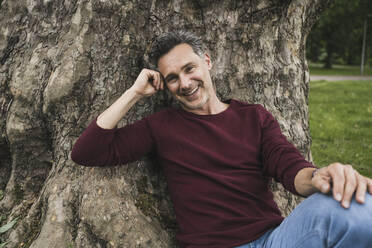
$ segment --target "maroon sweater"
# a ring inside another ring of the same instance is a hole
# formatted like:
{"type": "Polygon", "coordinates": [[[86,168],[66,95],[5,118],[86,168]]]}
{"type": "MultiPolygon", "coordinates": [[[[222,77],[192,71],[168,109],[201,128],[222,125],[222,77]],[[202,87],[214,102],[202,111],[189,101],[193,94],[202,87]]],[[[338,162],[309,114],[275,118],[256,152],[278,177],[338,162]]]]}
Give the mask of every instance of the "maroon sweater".
{"type": "Polygon", "coordinates": [[[296,194],[294,179],[298,171],[306,167],[313,167],[283,135],[277,122],[269,112],[259,105],[247,104],[231,99],[228,109],[216,115],[197,115],[181,109],[166,109],[134,123],[121,128],[106,130],[99,127],[94,119],[74,145],[71,156],[76,163],[88,166],[102,166],[123,164],[137,160],[150,151],[154,151],[163,167],[174,206],[176,217],[180,230],[177,238],[181,247],[194,248],[221,248],[234,247],[257,239],[268,230],[280,224],[283,219],[268,187],[268,182],[270,177],[282,183],[286,189],[296,194]]]}

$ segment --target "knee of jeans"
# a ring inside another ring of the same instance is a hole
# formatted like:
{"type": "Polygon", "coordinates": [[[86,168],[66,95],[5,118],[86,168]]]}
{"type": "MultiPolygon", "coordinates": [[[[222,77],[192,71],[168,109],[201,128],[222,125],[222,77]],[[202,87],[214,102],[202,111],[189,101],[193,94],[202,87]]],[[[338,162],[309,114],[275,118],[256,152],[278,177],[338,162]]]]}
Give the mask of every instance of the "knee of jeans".
{"type": "Polygon", "coordinates": [[[334,212],[334,210],[340,207],[339,202],[333,199],[332,195],[328,195],[320,193],[315,193],[305,200],[309,202],[306,204],[310,204],[310,207],[312,216],[313,215],[318,215],[321,217],[325,217],[329,215],[334,212]]]}
{"type": "Polygon", "coordinates": [[[349,208],[347,209],[343,208],[340,203],[333,199],[333,197],[329,195],[325,195],[318,193],[312,197],[312,201],[313,207],[311,212],[316,222],[320,222],[327,226],[326,228],[333,229],[340,229],[348,230],[354,232],[364,232],[364,230],[372,230],[372,195],[367,193],[364,205],[356,202],[354,198],[349,208]]]}
{"type": "Polygon", "coordinates": [[[358,226],[362,228],[367,228],[371,233],[372,227],[372,195],[368,193],[366,193],[364,203],[360,203],[356,202],[355,197],[354,198],[348,211],[350,219],[354,219],[353,220],[356,224],[358,226]]]}

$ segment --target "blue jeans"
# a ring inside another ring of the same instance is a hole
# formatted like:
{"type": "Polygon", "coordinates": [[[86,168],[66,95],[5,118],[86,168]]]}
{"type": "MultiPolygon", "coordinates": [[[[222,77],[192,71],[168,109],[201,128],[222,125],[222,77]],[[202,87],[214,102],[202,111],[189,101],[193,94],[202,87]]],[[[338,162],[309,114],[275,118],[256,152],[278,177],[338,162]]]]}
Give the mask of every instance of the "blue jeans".
{"type": "Polygon", "coordinates": [[[306,199],[294,209],[292,213],[277,227],[270,230],[258,239],[250,243],[236,247],[237,248],[323,248],[327,247],[338,248],[372,248],[372,196],[367,192],[364,204],[358,204],[354,198],[348,210],[341,207],[339,202],[335,201],[330,195],[326,195],[319,193],[315,193],[306,199]]]}

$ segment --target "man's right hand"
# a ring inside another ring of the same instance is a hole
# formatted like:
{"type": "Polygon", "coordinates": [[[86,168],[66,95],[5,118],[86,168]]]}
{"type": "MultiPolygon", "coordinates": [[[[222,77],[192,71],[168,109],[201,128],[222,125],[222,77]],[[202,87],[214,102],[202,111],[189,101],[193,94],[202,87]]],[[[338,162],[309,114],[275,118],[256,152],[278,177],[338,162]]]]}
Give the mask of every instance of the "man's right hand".
{"type": "Polygon", "coordinates": [[[135,82],[130,89],[131,90],[141,97],[148,97],[154,94],[158,91],[164,89],[164,83],[161,75],[158,71],[147,69],[142,69],[142,70],[135,81],[135,82]]]}
{"type": "Polygon", "coordinates": [[[125,115],[134,104],[139,100],[144,97],[148,97],[152,95],[158,91],[164,89],[164,85],[161,74],[154,70],[146,69],[142,69],[135,82],[132,86],[107,109],[97,117],[97,125],[105,129],[110,129],[114,128],[117,124],[125,115]]]}

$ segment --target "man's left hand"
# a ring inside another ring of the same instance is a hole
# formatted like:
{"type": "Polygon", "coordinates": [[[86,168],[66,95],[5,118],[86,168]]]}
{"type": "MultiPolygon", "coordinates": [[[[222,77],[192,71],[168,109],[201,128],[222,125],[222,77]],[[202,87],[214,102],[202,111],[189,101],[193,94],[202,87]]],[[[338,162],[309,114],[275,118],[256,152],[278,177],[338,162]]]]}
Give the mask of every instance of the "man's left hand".
{"type": "Polygon", "coordinates": [[[361,175],[350,165],[344,165],[340,163],[333,163],[328,166],[321,168],[316,171],[314,176],[311,181],[311,184],[316,188],[323,193],[329,193],[331,189],[335,200],[339,201],[344,208],[348,208],[350,204],[353,194],[356,193],[356,201],[360,203],[364,203],[365,197],[366,192],[368,187],[369,194],[372,194],[372,179],[365,177],[361,175]]]}

